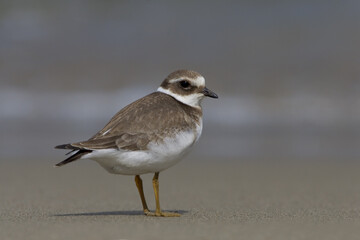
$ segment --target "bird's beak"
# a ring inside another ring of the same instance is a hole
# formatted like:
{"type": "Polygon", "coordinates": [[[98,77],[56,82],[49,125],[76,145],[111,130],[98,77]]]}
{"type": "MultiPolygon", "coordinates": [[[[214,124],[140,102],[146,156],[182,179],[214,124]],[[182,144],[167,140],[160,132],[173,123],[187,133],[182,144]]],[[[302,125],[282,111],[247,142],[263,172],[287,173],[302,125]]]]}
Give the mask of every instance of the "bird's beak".
{"type": "Polygon", "coordinates": [[[207,88],[205,87],[203,91],[204,96],[205,96],[213,98],[218,98],[218,95],[207,88]]]}

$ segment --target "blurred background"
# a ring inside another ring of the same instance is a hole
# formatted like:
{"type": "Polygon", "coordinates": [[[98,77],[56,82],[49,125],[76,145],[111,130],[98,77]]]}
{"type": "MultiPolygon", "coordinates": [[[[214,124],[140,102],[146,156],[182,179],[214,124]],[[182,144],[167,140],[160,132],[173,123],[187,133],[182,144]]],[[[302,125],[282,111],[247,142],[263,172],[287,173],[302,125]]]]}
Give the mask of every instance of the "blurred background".
{"type": "Polygon", "coordinates": [[[196,159],[213,158],[222,161],[228,159],[284,159],[288,161],[308,159],[314,161],[325,159],[346,160],[356,160],[360,155],[360,1],[267,1],[263,0],[225,1],[101,1],[15,1],[0,1],[0,159],[7,160],[41,158],[55,163],[63,159],[64,151],[52,149],[55,145],[87,139],[103,127],[117,111],[134,100],[154,91],[166,76],[172,71],[185,68],[195,70],[204,75],[208,87],[217,93],[220,99],[204,99],[204,134],[190,157],[196,159]]]}

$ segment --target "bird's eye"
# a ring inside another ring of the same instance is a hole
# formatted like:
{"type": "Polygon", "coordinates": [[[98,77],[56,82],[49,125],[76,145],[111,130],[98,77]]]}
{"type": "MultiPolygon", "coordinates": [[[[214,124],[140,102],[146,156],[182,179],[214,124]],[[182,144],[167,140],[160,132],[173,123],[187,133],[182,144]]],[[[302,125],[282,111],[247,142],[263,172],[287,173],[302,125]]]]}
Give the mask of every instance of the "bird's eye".
{"type": "Polygon", "coordinates": [[[183,80],[179,82],[181,87],[183,88],[187,88],[191,85],[190,84],[188,81],[184,80],[183,80]]]}

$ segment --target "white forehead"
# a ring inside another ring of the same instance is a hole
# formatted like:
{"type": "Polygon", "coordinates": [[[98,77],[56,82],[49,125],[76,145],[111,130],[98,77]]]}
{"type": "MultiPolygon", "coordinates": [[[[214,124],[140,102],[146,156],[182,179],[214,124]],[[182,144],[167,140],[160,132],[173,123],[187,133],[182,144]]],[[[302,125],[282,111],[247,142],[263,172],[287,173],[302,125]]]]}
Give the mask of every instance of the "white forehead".
{"type": "Polygon", "coordinates": [[[170,79],[169,82],[170,83],[178,82],[182,80],[187,80],[191,82],[193,86],[194,85],[198,87],[203,86],[205,86],[205,80],[203,76],[199,76],[195,78],[193,78],[185,77],[173,79],[170,79]]]}

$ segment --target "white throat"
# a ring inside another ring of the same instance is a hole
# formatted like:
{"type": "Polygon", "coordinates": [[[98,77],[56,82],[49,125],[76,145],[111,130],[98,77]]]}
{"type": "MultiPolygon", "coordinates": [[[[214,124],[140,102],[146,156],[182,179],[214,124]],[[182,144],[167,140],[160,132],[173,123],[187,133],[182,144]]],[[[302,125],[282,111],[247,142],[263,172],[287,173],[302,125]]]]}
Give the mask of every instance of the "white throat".
{"type": "Polygon", "coordinates": [[[177,100],[187,105],[198,108],[201,108],[200,103],[201,105],[201,101],[204,97],[204,95],[200,93],[195,93],[188,95],[179,95],[170,91],[170,90],[164,88],[160,86],[157,90],[159,92],[160,92],[164,93],[173,97],[177,100]]]}

